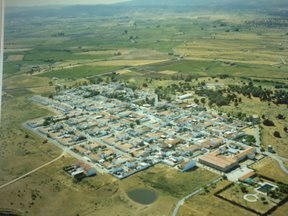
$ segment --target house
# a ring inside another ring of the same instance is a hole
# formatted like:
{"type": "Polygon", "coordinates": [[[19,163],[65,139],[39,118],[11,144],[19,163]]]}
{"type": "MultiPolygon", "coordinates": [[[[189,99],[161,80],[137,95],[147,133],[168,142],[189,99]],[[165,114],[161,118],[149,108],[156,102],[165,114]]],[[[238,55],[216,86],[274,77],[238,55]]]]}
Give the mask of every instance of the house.
{"type": "Polygon", "coordinates": [[[196,161],[194,160],[190,160],[192,161],[185,161],[181,163],[178,167],[181,171],[182,169],[182,172],[186,172],[192,169],[196,168],[196,161]]]}
{"type": "Polygon", "coordinates": [[[74,145],[74,149],[77,153],[78,152],[83,155],[85,155],[87,151],[84,147],[80,145],[76,145],[75,147],[74,145]]]}
{"type": "Polygon", "coordinates": [[[254,183],[253,179],[256,175],[257,174],[253,171],[250,172],[242,176],[238,179],[241,183],[242,182],[250,184],[255,184],[255,181],[254,183]]]}
{"type": "Polygon", "coordinates": [[[178,98],[179,100],[183,100],[191,98],[193,95],[194,94],[186,94],[178,96],[178,98]]]}
{"type": "Polygon", "coordinates": [[[85,163],[81,162],[79,162],[80,167],[82,167],[84,171],[84,174],[88,177],[96,175],[96,169],[93,167],[85,163]]]}

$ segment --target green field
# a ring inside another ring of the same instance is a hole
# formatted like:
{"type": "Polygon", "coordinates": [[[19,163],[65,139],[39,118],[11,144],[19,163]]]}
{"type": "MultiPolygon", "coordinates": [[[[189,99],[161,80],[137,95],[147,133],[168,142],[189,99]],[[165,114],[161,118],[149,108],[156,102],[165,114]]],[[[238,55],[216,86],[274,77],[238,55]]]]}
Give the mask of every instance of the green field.
{"type": "Polygon", "coordinates": [[[76,66],[74,67],[65,69],[61,70],[61,69],[53,71],[54,72],[48,72],[41,75],[40,76],[44,77],[48,77],[50,78],[55,77],[65,79],[77,79],[89,77],[99,75],[104,73],[113,72],[121,68],[119,67],[112,67],[106,66],[108,67],[102,66],[76,66]]]}
{"type": "Polygon", "coordinates": [[[201,169],[200,168],[190,172],[183,173],[171,168],[161,164],[154,167],[145,172],[139,174],[139,178],[146,184],[147,184],[153,188],[171,196],[181,198],[198,189],[204,186],[209,182],[217,178],[217,175],[208,171],[201,169]]]}
{"type": "Polygon", "coordinates": [[[159,64],[151,66],[147,66],[147,69],[152,69],[157,71],[161,71],[170,70],[185,74],[191,74],[197,76],[217,76],[225,74],[234,77],[262,78],[271,79],[279,79],[283,80],[283,78],[288,78],[287,72],[287,67],[276,68],[271,66],[267,65],[236,63],[232,66],[228,65],[223,62],[218,61],[196,60],[182,60],[178,61],[172,61],[168,63],[159,64]]]}

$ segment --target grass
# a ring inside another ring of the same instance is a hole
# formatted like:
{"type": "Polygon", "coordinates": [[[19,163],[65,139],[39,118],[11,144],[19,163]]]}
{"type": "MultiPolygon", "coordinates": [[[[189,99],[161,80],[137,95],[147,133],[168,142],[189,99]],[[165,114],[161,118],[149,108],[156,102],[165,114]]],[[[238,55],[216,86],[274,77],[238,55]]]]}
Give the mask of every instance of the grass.
{"type": "MultiPolygon", "coordinates": [[[[259,198],[257,202],[250,202],[246,201],[243,197],[246,193],[241,192],[240,187],[237,183],[236,185],[235,185],[221,193],[220,195],[243,206],[253,209],[261,213],[265,213],[275,205],[270,198],[266,198],[266,196],[265,195],[257,194],[258,198],[259,198]],[[267,204],[264,204],[261,200],[261,198],[265,198],[265,201],[267,201],[267,204]]],[[[255,194],[254,188],[253,187],[249,187],[247,188],[248,192],[247,194],[255,194]]]]}
{"type": "Polygon", "coordinates": [[[286,201],[286,204],[285,204],[279,208],[274,212],[273,213],[272,215],[275,216],[282,216],[287,214],[288,208],[288,204],[286,201]]]}
{"type": "Polygon", "coordinates": [[[193,171],[189,172],[183,173],[171,168],[166,165],[161,164],[151,168],[145,172],[139,174],[139,178],[146,184],[151,186],[153,188],[171,196],[177,197],[179,198],[183,197],[187,195],[193,191],[203,186],[209,182],[217,177],[217,175],[208,171],[199,168],[193,171]]]}
{"type": "Polygon", "coordinates": [[[285,120],[281,120],[277,119],[277,114],[281,114],[285,116],[288,116],[287,106],[283,105],[276,105],[271,103],[269,107],[268,102],[263,102],[256,98],[251,99],[241,96],[242,100],[242,103],[240,103],[236,110],[234,105],[221,107],[223,108],[220,109],[227,113],[240,113],[238,112],[246,113],[247,117],[254,114],[260,116],[261,118],[263,114],[267,118],[271,120],[275,123],[275,127],[267,127],[260,123],[261,129],[261,143],[265,149],[268,145],[272,145],[273,147],[279,155],[284,157],[288,157],[288,134],[284,132],[284,127],[288,125],[285,120]],[[279,131],[282,138],[275,138],[273,134],[275,131],[279,131]],[[257,106],[257,109],[254,107],[257,106]]]}
{"type": "Polygon", "coordinates": [[[221,215],[225,216],[236,215],[251,216],[256,215],[247,211],[231,204],[225,201],[220,199],[212,194],[216,192],[228,185],[231,182],[225,181],[220,181],[222,182],[218,182],[214,188],[209,188],[210,192],[203,192],[192,197],[186,201],[184,205],[180,207],[178,214],[180,216],[196,216],[209,215],[214,216],[221,215]]]}
{"type": "Polygon", "coordinates": [[[63,79],[78,79],[93,76],[105,73],[117,71],[116,70],[121,69],[121,67],[114,66],[76,66],[74,67],[61,70],[62,69],[49,72],[39,75],[41,77],[47,77],[51,78],[56,77],[63,79]]]}
{"type": "MultiPolygon", "coordinates": [[[[20,65],[19,65],[15,62],[4,62],[3,69],[3,74],[4,78],[8,76],[8,75],[12,75],[19,72],[20,70],[20,65]]],[[[20,61],[19,64],[21,64],[20,61]]]]}
{"type": "Polygon", "coordinates": [[[237,63],[233,66],[229,66],[220,61],[208,60],[181,60],[179,61],[173,61],[166,63],[156,64],[148,68],[159,72],[168,70],[177,71],[180,73],[204,76],[215,76],[219,75],[224,74],[236,77],[247,77],[251,78],[252,77],[267,78],[274,79],[272,78],[282,79],[287,77],[286,66],[282,68],[277,68],[270,66],[257,64],[253,64],[237,63]]]}
{"type": "Polygon", "coordinates": [[[268,157],[267,157],[252,165],[251,168],[255,169],[257,173],[258,173],[261,175],[274,179],[274,180],[282,182],[288,184],[288,181],[287,174],[282,171],[277,161],[274,160],[268,157]]]}
{"type": "Polygon", "coordinates": [[[25,54],[24,60],[28,62],[31,61],[50,62],[60,62],[68,60],[87,60],[92,59],[90,60],[97,59],[104,59],[114,56],[112,55],[97,55],[82,54],[74,53],[73,51],[69,50],[51,50],[51,48],[49,49],[45,50],[34,50],[30,51],[25,54]],[[41,55],[38,54],[41,53],[41,55]]]}

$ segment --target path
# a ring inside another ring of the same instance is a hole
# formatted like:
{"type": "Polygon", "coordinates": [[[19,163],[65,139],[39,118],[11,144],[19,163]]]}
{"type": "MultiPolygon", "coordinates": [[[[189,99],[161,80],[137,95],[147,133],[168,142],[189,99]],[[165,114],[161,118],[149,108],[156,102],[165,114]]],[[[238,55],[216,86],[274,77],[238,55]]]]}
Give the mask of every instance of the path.
{"type": "Polygon", "coordinates": [[[11,181],[0,186],[0,189],[4,188],[24,178],[30,175],[47,166],[55,162],[60,159],[64,156],[64,152],[62,152],[61,155],[60,155],[56,158],[52,160],[51,161],[46,163],[31,171],[11,181]]]}
{"type": "Polygon", "coordinates": [[[285,165],[283,161],[283,160],[287,161],[287,159],[285,158],[283,158],[275,154],[273,154],[269,152],[265,152],[266,155],[275,160],[279,163],[280,167],[284,173],[285,172],[288,176],[288,170],[285,165]]]}
{"type": "MultiPolygon", "coordinates": [[[[284,158],[277,155],[278,154],[273,154],[269,152],[264,152],[265,155],[266,153],[266,155],[274,160],[276,160],[278,163],[283,172],[285,172],[288,176],[288,170],[285,165],[283,161],[287,162],[288,160],[287,158],[284,158]]],[[[260,136],[260,129],[258,125],[256,127],[256,135],[255,135],[257,150],[260,154],[261,153],[260,146],[261,145],[260,138],[261,134],[260,136]]]]}

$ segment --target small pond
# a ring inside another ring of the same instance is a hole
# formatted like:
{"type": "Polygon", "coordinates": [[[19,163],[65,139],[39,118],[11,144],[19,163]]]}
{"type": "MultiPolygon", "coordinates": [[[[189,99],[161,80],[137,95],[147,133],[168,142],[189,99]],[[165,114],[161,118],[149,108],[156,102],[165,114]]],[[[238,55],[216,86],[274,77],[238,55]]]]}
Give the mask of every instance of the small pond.
{"type": "Polygon", "coordinates": [[[129,198],[138,203],[146,205],[151,204],[156,201],[157,197],[157,193],[152,190],[148,189],[135,189],[130,191],[126,194],[130,197],[129,198]]]}
{"type": "Polygon", "coordinates": [[[264,193],[267,193],[275,187],[269,184],[265,184],[256,190],[260,191],[264,193]]]}

